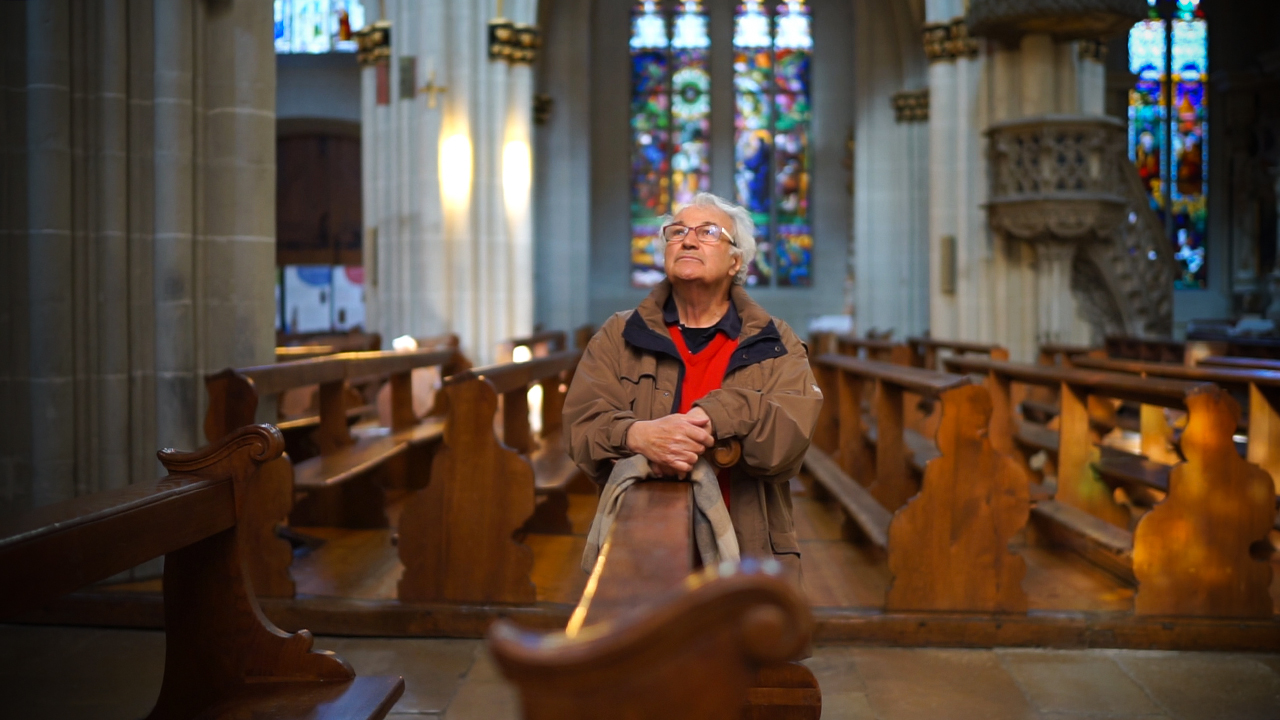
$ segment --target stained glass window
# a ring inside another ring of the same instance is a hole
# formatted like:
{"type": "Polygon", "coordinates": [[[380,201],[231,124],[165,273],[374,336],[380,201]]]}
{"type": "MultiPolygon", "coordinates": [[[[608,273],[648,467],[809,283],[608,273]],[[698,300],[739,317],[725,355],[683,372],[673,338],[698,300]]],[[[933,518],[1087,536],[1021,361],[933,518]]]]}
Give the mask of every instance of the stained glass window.
{"type": "Polygon", "coordinates": [[[357,46],[352,33],[364,26],[366,18],[363,0],[274,0],[274,32],[275,46],[277,54],[345,52],[356,52],[357,46]]]}
{"type": "Polygon", "coordinates": [[[747,279],[750,285],[807,286],[812,283],[812,236],[809,207],[810,163],[810,69],[812,42],[809,9],[802,0],[777,1],[772,16],[763,2],[748,0],[737,8],[734,32],[735,124],[735,199],[751,212],[756,222],[759,253],[747,279]]]}
{"type": "Polygon", "coordinates": [[[662,280],[664,243],[659,236],[658,219],[678,205],[690,202],[696,193],[709,189],[710,92],[708,19],[701,2],[690,0],[678,3],[671,13],[655,0],[644,0],[633,8],[630,47],[632,65],[631,104],[631,280],[635,287],[651,287],[662,280]]]}
{"type": "Polygon", "coordinates": [[[1147,0],[1152,7],[1150,19],[1138,23],[1129,34],[1130,71],[1139,77],[1135,88],[1129,94],[1129,151],[1154,207],[1163,221],[1169,211],[1172,215],[1171,237],[1179,270],[1174,286],[1182,290],[1206,287],[1207,167],[1207,27],[1199,0],[1180,0],[1170,28],[1156,13],[1154,0],[1147,0]],[[1166,32],[1172,33],[1172,83],[1166,73],[1166,32]],[[1172,117],[1166,115],[1165,100],[1172,85],[1172,117]],[[1173,153],[1164,151],[1170,139],[1173,153]]]}

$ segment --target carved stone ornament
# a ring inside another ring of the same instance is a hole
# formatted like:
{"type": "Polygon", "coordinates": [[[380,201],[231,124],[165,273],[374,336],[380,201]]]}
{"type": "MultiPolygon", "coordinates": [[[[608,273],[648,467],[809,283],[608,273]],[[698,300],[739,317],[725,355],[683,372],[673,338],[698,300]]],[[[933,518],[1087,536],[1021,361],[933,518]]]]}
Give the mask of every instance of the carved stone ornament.
{"type": "Polygon", "coordinates": [[[897,92],[892,97],[892,103],[895,113],[895,120],[899,123],[927,122],[929,118],[929,92],[928,88],[918,90],[897,92]]]}
{"type": "Polygon", "coordinates": [[[1121,121],[1099,116],[1078,117],[1050,116],[999,124],[989,129],[991,197],[988,207],[992,231],[1044,246],[1066,244],[1080,246],[1073,262],[1072,287],[1083,312],[1100,336],[1111,333],[1144,336],[1168,334],[1172,329],[1173,252],[1127,154],[1126,129],[1121,121]]]}
{"type": "Polygon", "coordinates": [[[1060,40],[1091,39],[1106,38],[1125,34],[1137,21],[1147,18],[1149,7],[1145,0],[970,0],[966,19],[972,35],[991,37],[1006,41],[1015,41],[1024,34],[1049,34],[1060,40]]]}
{"type": "Polygon", "coordinates": [[[979,48],[977,40],[970,36],[964,18],[956,18],[947,23],[926,24],[922,32],[925,54],[930,62],[952,60],[962,57],[972,58],[977,56],[979,48]]]}

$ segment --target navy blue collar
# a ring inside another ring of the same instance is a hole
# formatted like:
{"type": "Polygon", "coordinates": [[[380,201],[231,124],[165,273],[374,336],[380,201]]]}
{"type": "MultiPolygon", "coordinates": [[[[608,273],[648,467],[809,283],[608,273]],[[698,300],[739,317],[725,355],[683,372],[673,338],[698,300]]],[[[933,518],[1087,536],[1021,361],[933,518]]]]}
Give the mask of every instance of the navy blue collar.
{"type": "MultiPolygon", "coordinates": [[[[724,332],[729,339],[737,340],[741,332],[742,324],[741,318],[737,309],[731,300],[727,311],[713,327],[720,331],[724,332]]],[[[663,307],[663,320],[666,325],[680,325],[677,308],[674,299],[674,294],[670,294],[663,307]]]]}

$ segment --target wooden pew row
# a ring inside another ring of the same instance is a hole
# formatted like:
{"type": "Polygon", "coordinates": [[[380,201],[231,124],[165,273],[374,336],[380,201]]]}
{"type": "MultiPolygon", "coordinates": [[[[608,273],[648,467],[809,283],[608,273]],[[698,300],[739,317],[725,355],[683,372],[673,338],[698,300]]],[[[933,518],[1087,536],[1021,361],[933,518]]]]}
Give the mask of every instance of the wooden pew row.
{"type": "Polygon", "coordinates": [[[403,509],[397,542],[404,573],[398,587],[401,601],[490,602],[532,603],[536,594],[529,576],[533,555],[519,537],[529,531],[570,533],[567,491],[595,492],[594,486],[578,470],[564,450],[561,419],[565,393],[582,352],[574,349],[527,361],[476,368],[447,377],[436,404],[443,413],[443,441],[432,462],[430,484],[413,495],[403,509]],[[529,424],[528,389],[535,383],[542,387],[542,432],[536,437],[529,424]]]}
{"type": "Polygon", "coordinates": [[[386,474],[406,475],[413,455],[424,452],[443,435],[443,422],[436,417],[420,421],[413,415],[409,376],[414,368],[450,364],[455,356],[450,352],[403,352],[351,353],[258,367],[226,370],[205,378],[209,400],[204,429],[207,441],[214,442],[254,422],[259,400],[297,386],[320,385],[320,412],[311,434],[320,453],[296,464],[286,455],[267,464],[253,490],[255,500],[248,506],[245,536],[250,575],[260,597],[293,597],[296,589],[288,571],[293,558],[289,545],[278,537],[278,527],[287,517],[294,525],[344,525],[360,527],[385,527],[384,489],[371,473],[394,461],[399,464],[386,474]],[[390,378],[393,425],[379,432],[353,435],[348,427],[351,398],[346,386],[351,380],[373,376],[390,378]]]}
{"type": "Polygon", "coordinates": [[[1027,601],[1021,586],[1026,564],[1007,545],[1027,522],[1029,504],[1027,479],[1014,460],[997,452],[985,432],[993,409],[986,390],[957,375],[830,354],[817,357],[811,363],[826,398],[805,466],[823,490],[837,500],[860,533],[885,554],[893,580],[886,602],[886,610],[919,611],[1026,612],[1027,601]],[[924,437],[910,454],[904,402],[909,393],[939,404],[936,443],[924,437]],[[860,399],[868,382],[876,385],[874,458],[867,457],[860,399]],[[908,457],[931,454],[927,461],[914,463],[922,469],[919,480],[911,475],[908,457]]]}
{"type": "Polygon", "coordinates": [[[1199,365],[1204,366],[1221,367],[1243,369],[1255,369],[1275,371],[1280,372],[1280,360],[1244,357],[1207,356],[1198,361],[1199,365]]]}
{"type": "Polygon", "coordinates": [[[845,355],[904,365],[911,364],[910,348],[902,343],[895,342],[886,338],[863,338],[849,334],[834,336],[835,345],[834,352],[845,355]]]}
{"type": "Polygon", "coordinates": [[[1240,415],[1239,405],[1217,385],[1072,368],[1054,368],[956,356],[945,361],[951,370],[984,375],[994,406],[990,427],[990,439],[997,449],[1018,459],[1025,466],[1025,454],[1015,440],[1019,432],[1009,394],[1013,382],[1058,387],[1062,403],[1057,445],[1057,479],[1053,500],[1038,501],[1032,512],[1035,525],[1050,541],[1072,549],[1106,569],[1137,584],[1135,614],[1222,617],[1271,617],[1270,571],[1268,535],[1275,517],[1274,486],[1267,472],[1238,456],[1232,440],[1240,415]],[[1100,451],[1090,437],[1087,400],[1093,395],[1188,411],[1188,425],[1182,436],[1182,454],[1187,458],[1169,473],[1167,496],[1129,530],[1131,517],[1102,477],[1132,471],[1120,466],[1134,459],[1100,451]]]}
{"type": "Polygon", "coordinates": [[[916,336],[907,338],[907,344],[910,349],[912,365],[932,370],[940,370],[939,359],[939,351],[944,351],[954,355],[979,355],[1006,361],[1009,357],[1008,350],[1000,345],[952,340],[945,340],[922,336],[916,336]]]}
{"type": "Polygon", "coordinates": [[[821,692],[811,670],[790,661],[804,653],[812,631],[811,612],[795,590],[773,574],[778,570],[776,562],[745,559],[740,566],[726,564],[694,574],[693,503],[688,483],[649,480],[629,488],[584,593],[564,632],[545,635],[525,632],[504,620],[494,624],[489,634],[489,645],[505,676],[519,687],[526,720],[568,720],[606,717],[731,718],[817,720],[821,713],[821,692]]]}
{"type": "MultiPolygon", "coordinates": [[[[1280,507],[1280,372],[1209,366],[1189,366],[1178,364],[1096,358],[1079,358],[1079,367],[1136,375],[1142,377],[1162,377],[1212,383],[1234,391],[1247,399],[1248,413],[1245,429],[1247,436],[1245,458],[1268,472],[1275,485],[1278,505],[1280,507]]],[[[1124,486],[1131,494],[1147,489],[1157,491],[1156,501],[1167,492],[1170,465],[1160,461],[1173,459],[1161,456],[1156,447],[1155,458],[1133,459],[1125,466],[1099,469],[1116,471],[1102,475],[1105,482],[1124,486]]],[[[1171,438],[1172,431],[1160,425],[1163,421],[1159,408],[1143,406],[1142,414],[1149,433],[1158,444],[1162,435],[1171,438]]],[[[1280,530],[1280,516],[1274,525],[1280,530]]]]}
{"type": "Polygon", "coordinates": [[[60,596],[156,557],[164,556],[165,667],[161,691],[148,720],[224,717],[304,718],[314,720],[384,717],[404,691],[401,677],[357,677],[349,665],[331,653],[313,651],[309,632],[285,633],[264,618],[245,570],[244,519],[261,468],[282,456],[284,440],[273,426],[247,426],[194,453],[161,450],[158,457],[170,474],[156,482],[143,482],[37,509],[0,526],[0,576],[5,577],[5,591],[0,594],[0,618],[12,621],[60,596]]]}

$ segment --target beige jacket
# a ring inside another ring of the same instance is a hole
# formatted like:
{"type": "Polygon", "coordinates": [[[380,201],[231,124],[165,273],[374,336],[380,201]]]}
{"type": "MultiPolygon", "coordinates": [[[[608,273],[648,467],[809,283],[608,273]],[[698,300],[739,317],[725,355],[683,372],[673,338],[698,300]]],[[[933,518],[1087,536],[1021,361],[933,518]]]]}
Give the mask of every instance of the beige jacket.
{"type": "MultiPolygon", "coordinates": [[[[742,322],[738,344],[721,387],[695,403],[709,415],[718,440],[733,436],[741,441],[744,455],[731,474],[730,511],[742,557],[777,558],[797,587],[800,579],[799,547],[793,525],[789,480],[799,472],[823,401],[808,363],[806,347],[786,324],[773,318],[736,284],[730,294],[742,322]]],[[[639,420],[650,420],[674,413],[683,366],[663,319],[662,309],[672,289],[665,280],[635,310],[616,313],[590,341],[576,370],[563,409],[572,459],[598,484],[608,480],[614,460],[631,455],[623,443],[629,426],[639,420]]]]}

